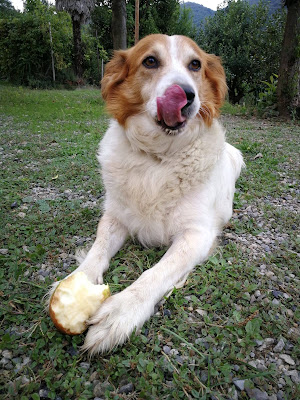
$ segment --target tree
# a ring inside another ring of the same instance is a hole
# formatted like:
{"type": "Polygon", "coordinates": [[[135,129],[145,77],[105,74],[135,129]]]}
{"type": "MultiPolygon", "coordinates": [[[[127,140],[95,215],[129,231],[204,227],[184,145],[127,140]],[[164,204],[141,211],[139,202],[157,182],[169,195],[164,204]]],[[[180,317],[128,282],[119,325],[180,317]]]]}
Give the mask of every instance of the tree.
{"type": "Polygon", "coordinates": [[[300,117],[300,0],[286,0],[285,3],[288,9],[287,17],[280,61],[277,92],[278,108],[280,115],[287,117],[291,112],[295,113],[297,117],[300,117]]]}
{"type": "Polygon", "coordinates": [[[54,13],[55,8],[44,4],[39,0],[35,0],[35,6],[31,0],[29,9],[24,7],[25,13],[17,13],[15,18],[0,19],[0,77],[16,84],[21,84],[28,85],[35,88],[44,88],[53,86],[51,67],[51,49],[49,33],[49,21],[51,24],[53,41],[52,45],[55,61],[55,66],[57,81],[62,82],[72,79],[72,73],[71,69],[72,63],[72,28],[70,16],[64,13],[54,13]]]}
{"type": "Polygon", "coordinates": [[[126,15],[126,0],[112,0],[112,29],[113,47],[115,50],[122,49],[127,49],[127,38],[126,15]]]}
{"type": "Polygon", "coordinates": [[[251,6],[248,2],[239,0],[235,1],[231,0],[223,4],[226,7],[218,9],[214,16],[207,18],[202,30],[199,35],[198,41],[199,45],[207,51],[221,56],[225,67],[229,92],[229,98],[231,102],[238,103],[245,96],[250,94],[257,98],[260,92],[264,89],[262,81],[268,81],[271,75],[278,73],[279,63],[279,56],[283,31],[283,26],[285,15],[283,11],[273,15],[269,14],[269,5],[265,2],[261,1],[258,5],[251,6]]]}
{"type": "Polygon", "coordinates": [[[7,18],[12,17],[17,15],[18,13],[13,6],[10,0],[0,0],[0,18],[7,18]]]}
{"type": "Polygon", "coordinates": [[[71,17],[73,30],[74,61],[74,66],[75,74],[81,79],[83,75],[83,55],[81,35],[81,26],[89,17],[90,19],[91,12],[94,8],[95,2],[91,0],[56,0],[56,9],[59,11],[65,11],[69,13],[71,17]]]}

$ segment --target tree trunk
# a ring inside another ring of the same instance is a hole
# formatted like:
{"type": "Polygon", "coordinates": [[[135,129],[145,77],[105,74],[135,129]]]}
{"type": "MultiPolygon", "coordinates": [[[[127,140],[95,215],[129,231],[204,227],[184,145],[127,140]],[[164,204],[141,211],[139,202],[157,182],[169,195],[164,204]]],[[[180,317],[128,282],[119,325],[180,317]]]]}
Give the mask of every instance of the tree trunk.
{"type": "Polygon", "coordinates": [[[76,76],[80,79],[82,78],[83,72],[83,57],[82,53],[81,32],[81,22],[78,18],[76,19],[72,16],[73,35],[74,55],[74,69],[76,76]]]}
{"type": "Polygon", "coordinates": [[[286,0],[285,4],[287,5],[288,9],[284,38],[282,47],[279,71],[278,84],[277,90],[278,108],[280,115],[288,118],[292,113],[300,118],[300,0],[286,0]]]}
{"type": "Polygon", "coordinates": [[[127,40],[126,17],[126,0],[112,0],[112,28],[113,46],[114,50],[123,49],[127,49],[127,40]]]}

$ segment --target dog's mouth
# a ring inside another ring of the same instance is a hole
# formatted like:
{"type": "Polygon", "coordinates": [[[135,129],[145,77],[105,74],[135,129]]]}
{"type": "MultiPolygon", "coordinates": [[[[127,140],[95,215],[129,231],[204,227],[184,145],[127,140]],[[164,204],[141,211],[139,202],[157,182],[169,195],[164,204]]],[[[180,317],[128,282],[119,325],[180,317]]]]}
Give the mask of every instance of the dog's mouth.
{"type": "Polygon", "coordinates": [[[157,98],[157,122],[164,132],[169,135],[175,135],[181,132],[184,128],[186,126],[187,118],[185,114],[185,111],[189,104],[186,93],[182,87],[175,84],[167,88],[163,96],[157,98]]]}
{"type": "Polygon", "coordinates": [[[168,126],[165,122],[164,120],[157,120],[157,123],[165,133],[171,136],[174,136],[182,132],[184,129],[186,125],[186,121],[176,123],[176,125],[172,126],[168,126]]]}

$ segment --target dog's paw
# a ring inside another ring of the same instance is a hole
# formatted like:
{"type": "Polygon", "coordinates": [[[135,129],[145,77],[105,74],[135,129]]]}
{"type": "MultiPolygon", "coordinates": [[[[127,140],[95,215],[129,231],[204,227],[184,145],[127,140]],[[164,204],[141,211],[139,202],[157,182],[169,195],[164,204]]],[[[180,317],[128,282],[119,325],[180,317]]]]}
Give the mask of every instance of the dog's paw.
{"type": "Polygon", "coordinates": [[[141,300],[133,293],[127,289],[122,292],[115,295],[109,298],[104,302],[96,313],[89,321],[90,326],[83,346],[83,350],[88,350],[90,354],[101,353],[111,350],[115,347],[125,342],[134,330],[140,328],[146,320],[150,317],[154,310],[154,306],[150,303],[141,300]]]}

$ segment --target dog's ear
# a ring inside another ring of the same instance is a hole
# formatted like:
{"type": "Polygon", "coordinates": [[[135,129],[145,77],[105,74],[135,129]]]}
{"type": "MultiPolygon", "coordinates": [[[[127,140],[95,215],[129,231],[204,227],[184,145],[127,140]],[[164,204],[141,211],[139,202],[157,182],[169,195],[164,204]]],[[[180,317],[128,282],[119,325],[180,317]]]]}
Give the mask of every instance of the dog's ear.
{"type": "Polygon", "coordinates": [[[127,62],[127,50],[120,50],[115,52],[113,57],[111,61],[106,65],[105,72],[104,76],[101,82],[101,89],[103,100],[107,101],[115,95],[116,89],[126,78],[129,70],[127,62]]]}
{"type": "Polygon", "coordinates": [[[220,108],[224,102],[227,91],[226,78],[224,70],[222,66],[220,58],[212,54],[208,54],[205,69],[205,75],[209,85],[209,89],[207,93],[208,100],[206,104],[209,109],[208,115],[212,118],[217,117],[219,114],[220,108]]]}

